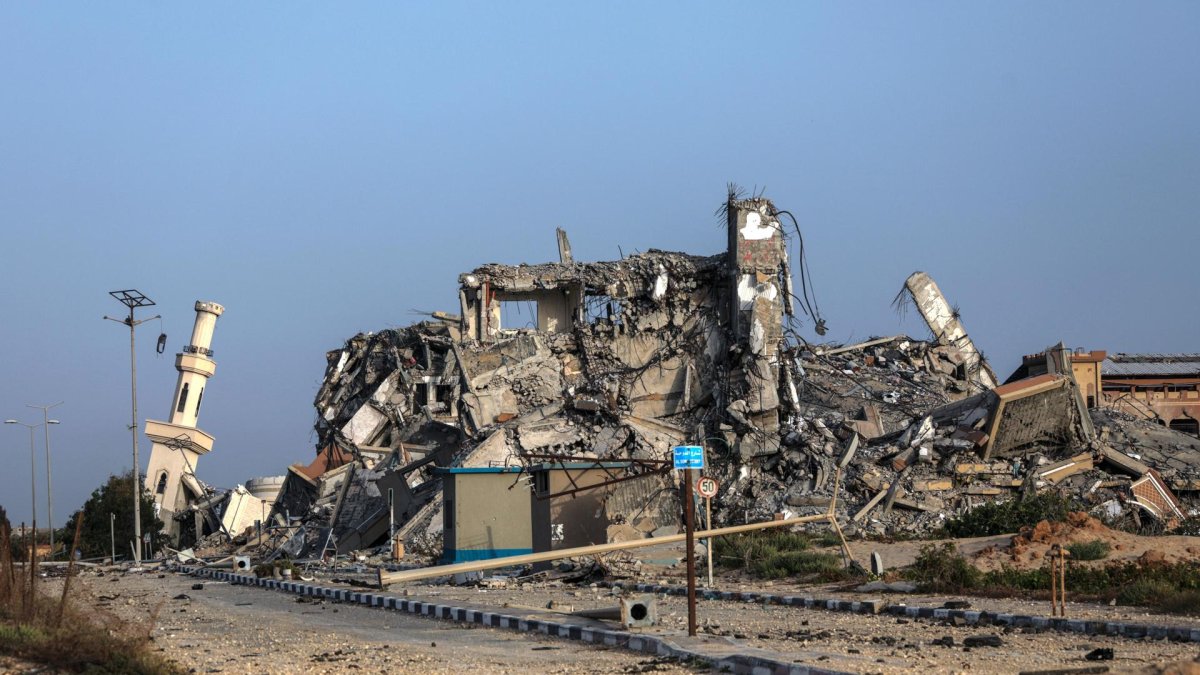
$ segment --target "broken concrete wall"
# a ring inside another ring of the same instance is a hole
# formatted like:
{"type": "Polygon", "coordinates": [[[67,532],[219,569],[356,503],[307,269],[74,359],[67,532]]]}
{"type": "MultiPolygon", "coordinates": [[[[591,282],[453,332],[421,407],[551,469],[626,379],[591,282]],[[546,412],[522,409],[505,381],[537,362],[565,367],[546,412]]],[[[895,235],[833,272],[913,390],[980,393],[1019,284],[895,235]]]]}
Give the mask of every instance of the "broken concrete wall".
{"type": "Polygon", "coordinates": [[[983,389],[994,389],[999,383],[997,377],[973,343],[962,324],[957,308],[951,306],[932,278],[924,272],[917,271],[907,278],[905,285],[919,312],[925,320],[938,343],[952,347],[952,361],[965,369],[966,378],[983,389]]]}

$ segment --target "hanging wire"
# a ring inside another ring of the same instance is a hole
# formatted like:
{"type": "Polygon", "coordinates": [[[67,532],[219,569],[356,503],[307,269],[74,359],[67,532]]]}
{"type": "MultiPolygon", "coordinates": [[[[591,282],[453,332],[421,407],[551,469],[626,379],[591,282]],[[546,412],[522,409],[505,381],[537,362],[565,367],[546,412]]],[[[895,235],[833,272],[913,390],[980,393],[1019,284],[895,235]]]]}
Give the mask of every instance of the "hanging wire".
{"type": "Polygon", "coordinates": [[[815,321],[814,330],[819,335],[825,335],[827,331],[826,322],[821,316],[816,298],[815,288],[811,279],[809,263],[807,263],[804,239],[797,220],[793,214],[786,210],[778,210],[777,214],[785,214],[791,219],[798,238],[799,252],[798,256],[799,276],[801,283],[801,296],[797,298],[801,303],[802,310],[815,321]]]}

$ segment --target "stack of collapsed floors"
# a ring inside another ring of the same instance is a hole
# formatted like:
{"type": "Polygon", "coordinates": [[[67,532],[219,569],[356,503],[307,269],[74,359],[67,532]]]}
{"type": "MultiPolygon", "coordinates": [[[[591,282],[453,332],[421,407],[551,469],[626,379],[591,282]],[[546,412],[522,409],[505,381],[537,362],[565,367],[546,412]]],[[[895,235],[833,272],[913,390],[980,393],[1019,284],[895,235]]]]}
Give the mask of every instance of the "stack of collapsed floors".
{"type": "MultiPolygon", "coordinates": [[[[291,557],[357,550],[385,543],[392,528],[412,551],[436,555],[441,544],[441,467],[530,466],[548,461],[666,459],[675,444],[704,444],[711,473],[722,481],[713,516],[717,525],[822,511],[835,493],[835,477],[840,473],[839,516],[853,530],[882,534],[925,529],[972,505],[1050,487],[1067,487],[1111,514],[1127,509],[1169,520],[1186,515],[1178,496],[1200,489],[1200,441],[1168,430],[1151,429],[1116,414],[1084,408],[1068,369],[996,387],[995,379],[954,316],[943,321],[925,313],[935,337],[931,342],[896,336],[847,347],[807,345],[793,333],[791,270],[786,236],[771,201],[730,199],[725,206],[728,252],[708,258],[654,250],[612,262],[576,263],[560,232],[560,263],[515,266],[487,265],[460,276],[460,315],[437,314],[413,326],[357,336],[329,354],[326,378],[316,397],[318,452],[309,466],[292,466],[272,517],[286,526],[271,544],[291,557]],[[1161,496],[1157,500],[1136,497],[1138,480],[1161,496]],[[515,315],[525,326],[503,325],[515,315]]],[[[612,537],[648,536],[680,521],[673,476],[662,473],[623,483],[609,491],[606,508],[596,514],[612,537]]],[[[908,287],[920,308],[931,283],[913,275],[908,287]]]]}

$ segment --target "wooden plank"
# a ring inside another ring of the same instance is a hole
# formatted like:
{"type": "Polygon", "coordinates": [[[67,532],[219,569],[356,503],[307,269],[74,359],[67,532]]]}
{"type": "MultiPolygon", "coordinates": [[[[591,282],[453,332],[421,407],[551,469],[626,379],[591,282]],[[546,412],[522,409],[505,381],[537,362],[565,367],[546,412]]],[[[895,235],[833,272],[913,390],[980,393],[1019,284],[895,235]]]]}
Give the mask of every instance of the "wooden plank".
{"type": "Polygon", "coordinates": [[[1086,452],[1038,471],[1038,477],[1051,482],[1056,483],[1071,476],[1093,468],[1092,453],[1086,452]]]}
{"type": "Polygon", "coordinates": [[[963,463],[955,465],[955,472],[959,474],[969,474],[992,473],[991,465],[983,463],[963,463]]]}
{"type": "Polygon", "coordinates": [[[885,485],[866,505],[855,514],[852,518],[853,521],[859,521],[869,513],[887,494],[889,485],[885,485]]]}
{"type": "Polygon", "coordinates": [[[925,512],[934,512],[944,510],[945,504],[941,500],[932,498],[922,501],[917,501],[899,496],[894,502],[895,506],[925,512]]]}
{"type": "Polygon", "coordinates": [[[828,356],[841,353],[863,349],[873,346],[889,343],[901,339],[906,339],[905,335],[896,335],[898,336],[887,337],[832,349],[824,351],[819,348],[813,350],[815,355],[820,356],[828,356]]]}
{"type": "Polygon", "coordinates": [[[915,480],[913,487],[914,491],[923,492],[945,491],[953,489],[953,481],[949,479],[928,479],[926,480],[915,480]]]}
{"type": "Polygon", "coordinates": [[[897,476],[897,479],[889,486],[884,503],[884,513],[887,514],[891,513],[892,508],[897,498],[904,496],[905,491],[900,484],[900,476],[897,476]]]}
{"type": "Polygon", "coordinates": [[[1000,488],[981,486],[972,486],[967,488],[965,492],[969,495],[990,496],[995,496],[1003,494],[1004,490],[1000,488]]]}

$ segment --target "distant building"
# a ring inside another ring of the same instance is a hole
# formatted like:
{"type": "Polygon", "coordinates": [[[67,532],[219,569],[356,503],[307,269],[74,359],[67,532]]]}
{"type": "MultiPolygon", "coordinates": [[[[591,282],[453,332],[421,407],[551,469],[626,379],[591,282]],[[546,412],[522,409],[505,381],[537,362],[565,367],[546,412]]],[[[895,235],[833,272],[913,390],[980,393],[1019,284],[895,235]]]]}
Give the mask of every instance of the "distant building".
{"type": "MultiPolygon", "coordinates": [[[[1114,408],[1142,417],[1154,420],[1173,429],[1200,437],[1200,354],[1132,354],[1118,353],[1110,356],[1106,351],[1076,351],[1070,355],[1072,373],[1089,408],[1099,406],[1114,408]]],[[[1008,382],[1044,374],[1051,371],[1052,366],[1046,352],[1024,356],[1022,364],[1009,378],[1008,382]]]]}
{"type": "Polygon", "coordinates": [[[1155,418],[1165,425],[1182,432],[1200,436],[1200,354],[1127,354],[1119,353],[1106,358],[1101,365],[1104,397],[1107,405],[1155,418]]]}

